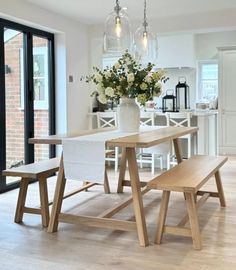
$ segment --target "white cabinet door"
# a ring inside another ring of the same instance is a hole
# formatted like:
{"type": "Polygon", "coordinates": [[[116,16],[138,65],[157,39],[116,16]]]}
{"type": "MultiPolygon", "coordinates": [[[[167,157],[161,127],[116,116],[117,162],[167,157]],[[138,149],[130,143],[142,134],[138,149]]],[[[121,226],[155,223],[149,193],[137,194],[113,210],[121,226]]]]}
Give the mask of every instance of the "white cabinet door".
{"type": "Polygon", "coordinates": [[[197,135],[197,153],[201,155],[210,155],[212,156],[217,155],[217,114],[207,115],[202,114],[204,115],[198,115],[197,118],[197,123],[196,123],[199,129],[197,135]]]}
{"type": "Polygon", "coordinates": [[[234,50],[224,50],[220,51],[219,74],[219,121],[219,150],[220,154],[236,154],[236,49],[234,50]]]}

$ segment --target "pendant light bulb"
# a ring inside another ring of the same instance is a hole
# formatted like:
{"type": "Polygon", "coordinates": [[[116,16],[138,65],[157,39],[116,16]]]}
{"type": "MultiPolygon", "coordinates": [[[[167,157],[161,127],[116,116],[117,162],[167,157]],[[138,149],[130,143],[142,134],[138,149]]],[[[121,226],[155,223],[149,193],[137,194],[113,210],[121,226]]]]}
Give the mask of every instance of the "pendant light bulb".
{"type": "Polygon", "coordinates": [[[117,16],[115,20],[115,30],[117,38],[120,38],[121,36],[121,30],[122,32],[121,24],[121,20],[119,16],[117,16]]]}
{"type": "Polygon", "coordinates": [[[147,33],[145,30],[143,33],[143,44],[144,50],[146,50],[148,45],[148,40],[147,33]]]}

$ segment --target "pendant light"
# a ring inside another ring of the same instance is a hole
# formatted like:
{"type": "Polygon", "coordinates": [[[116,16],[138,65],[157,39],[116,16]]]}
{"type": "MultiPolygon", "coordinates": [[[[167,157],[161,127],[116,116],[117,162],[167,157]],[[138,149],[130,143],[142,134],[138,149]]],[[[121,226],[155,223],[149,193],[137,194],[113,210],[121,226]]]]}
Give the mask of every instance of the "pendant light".
{"type": "Polygon", "coordinates": [[[147,13],[146,15],[147,5],[146,0],[144,0],[144,20],[142,24],[136,31],[134,35],[134,48],[135,57],[139,59],[140,59],[141,63],[145,65],[149,62],[156,63],[157,59],[157,49],[158,51],[157,40],[156,35],[151,32],[147,22],[147,13]]]}
{"type": "Polygon", "coordinates": [[[109,15],[106,20],[105,24],[104,41],[104,53],[121,54],[126,50],[130,50],[131,44],[132,43],[131,28],[130,24],[129,19],[126,13],[121,7],[118,0],[116,0],[116,5],[113,12],[109,14],[109,15]]]}

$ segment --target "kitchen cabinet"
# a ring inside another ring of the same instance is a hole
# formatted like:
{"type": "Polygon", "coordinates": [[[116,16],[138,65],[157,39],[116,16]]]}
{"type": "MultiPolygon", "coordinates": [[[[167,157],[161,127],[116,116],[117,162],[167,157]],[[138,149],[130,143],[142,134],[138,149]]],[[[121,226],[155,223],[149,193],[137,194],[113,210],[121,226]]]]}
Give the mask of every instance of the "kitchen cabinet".
{"type": "Polygon", "coordinates": [[[194,126],[198,126],[199,130],[197,136],[197,154],[204,155],[213,155],[211,156],[217,155],[218,151],[218,143],[217,126],[218,120],[217,122],[217,117],[218,115],[216,111],[200,112],[196,111],[193,117],[192,121],[193,121],[192,125],[194,126]]]}
{"type": "Polygon", "coordinates": [[[181,35],[159,36],[158,37],[158,64],[157,62],[158,67],[163,68],[171,68],[188,67],[195,68],[196,66],[196,62],[194,42],[194,35],[190,34],[183,34],[181,35]]]}

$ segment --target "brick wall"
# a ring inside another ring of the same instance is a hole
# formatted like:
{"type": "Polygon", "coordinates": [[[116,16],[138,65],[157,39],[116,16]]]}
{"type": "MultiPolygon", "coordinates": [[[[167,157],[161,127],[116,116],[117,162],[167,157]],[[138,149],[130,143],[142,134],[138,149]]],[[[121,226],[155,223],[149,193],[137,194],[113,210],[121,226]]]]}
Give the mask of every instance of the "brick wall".
{"type": "MultiPolygon", "coordinates": [[[[23,41],[23,34],[19,34],[5,43],[5,64],[9,66],[10,70],[10,73],[6,74],[5,78],[6,80],[6,136],[7,168],[11,166],[15,163],[24,162],[24,110],[21,103],[21,95],[24,93],[21,89],[21,52],[23,41]]],[[[36,107],[34,111],[35,127],[35,135],[48,135],[48,110],[39,110],[38,111],[36,107]]],[[[44,145],[35,145],[35,160],[45,159],[48,158],[48,146],[44,145]]],[[[38,38],[34,38],[34,46],[42,47],[47,45],[44,39],[38,38]]]]}

